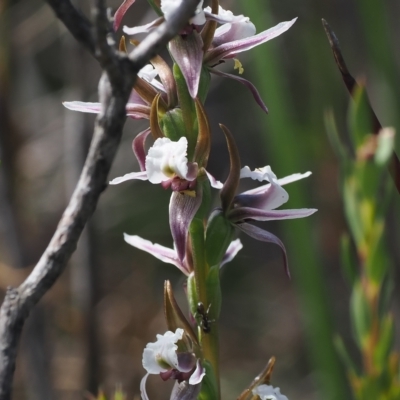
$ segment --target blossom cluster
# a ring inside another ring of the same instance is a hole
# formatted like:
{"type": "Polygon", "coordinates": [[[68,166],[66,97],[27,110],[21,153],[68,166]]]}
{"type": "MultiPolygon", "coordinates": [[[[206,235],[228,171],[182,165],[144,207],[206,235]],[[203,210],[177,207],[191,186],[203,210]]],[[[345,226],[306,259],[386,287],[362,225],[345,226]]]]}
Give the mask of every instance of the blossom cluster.
{"type": "MultiPolygon", "coordinates": [[[[204,108],[211,75],[232,79],[244,85],[264,112],[268,111],[256,87],[241,75],[244,69],[237,56],[282,34],[295,23],[296,18],[259,33],[248,17],[225,10],[214,0],[211,7],[203,7],[203,1],[199,2],[195,13],[181,33],[169,42],[168,49],[173,61],[172,69],[159,55],[155,57],[140,72],[125,109],[129,118],[149,120],[149,127],[135,137],[132,146],[140,171],[128,173],[110,180],[110,186],[133,180],[148,181],[170,191],[169,220],[174,248],[167,248],[135,235],[124,234],[125,241],[136,248],[148,252],[163,262],[175,265],[186,276],[186,291],[191,315],[187,319],[177,304],[169,281],[165,287],[165,311],[168,330],[164,335],[157,335],[157,341],[146,346],[143,355],[143,365],[147,372],[141,383],[142,400],[147,400],[146,383],[149,374],[159,375],[163,380],[174,379],[176,383],[170,399],[219,398],[218,347],[217,322],[220,306],[219,271],[222,266],[233,259],[243,246],[236,236],[237,229],[260,241],[277,244],[282,250],[285,268],[289,272],[285,247],[279,238],[250,222],[302,218],[311,215],[316,209],[278,209],[290,198],[283,186],[309,176],[310,172],[295,174],[278,179],[269,166],[253,169],[247,166],[242,168],[234,136],[224,125],[220,125],[225,136],[230,158],[230,174],[222,184],[206,169],[211,148],[211,133],[207,114],[204,108]],[[238,194],[240,179],[249,178],[262,184],[252,189],[238,194]],[[220,64],[233,61],[240,75],[226,73],[217,68],[220,64]],[[219,192],[220,206],[210,210],[211,188],[219,192]]],[[[123,32],[132,37],[138,34],[151,32],[178,10],[182,0],[148,0],[161,16],[144,26],[123,27],[123,32]]],[[[280,390],[260,381],[251,393],[263,400],[287,400],[280,390]]],[[[102,104],[73,101],[63,103],[68,109],[99,114],[102,104]]],[[[136,0],[125,0],[114,16],[114,30],[118,30],[125,14],[136,0]]],[[[119,49],[128,52],[123,38],[119,49]]]]}

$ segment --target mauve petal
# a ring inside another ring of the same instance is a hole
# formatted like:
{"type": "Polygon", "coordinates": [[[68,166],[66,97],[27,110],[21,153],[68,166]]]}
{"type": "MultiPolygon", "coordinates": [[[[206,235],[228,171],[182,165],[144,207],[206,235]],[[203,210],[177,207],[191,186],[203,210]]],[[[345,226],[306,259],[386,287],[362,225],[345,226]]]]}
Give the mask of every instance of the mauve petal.
{"type": "Polygon", "coordinates": [[[149,373],[147,373],[142,379],[140,383],[140,388],[141,396],[142,400],[149,400],[149,398],[146,391],[146,382],[149,375],[149,373]]]}
{"type": "Polygon", "coordinates": [[[210,182],[211,187],[215,188],[216,189],[221,189],[223,187],[223,183],[215,179],[210,173],[206,171],[207,176],[210,182]]]}
{"type": "Polygon", "coordinates": [[[124,16],[126,12],[131,6],[135,1],[136,0],[124,0],[114,15],[114,21],[113,25],[114,31],[117,31],[124,16]]]}
{"type": "Polygon", "coordinates": [[[181,352],[183,353],[177,353],[178,361],[178,367],[177,369],[182,372],[187,372],[191,371],[194,367],[196,363],[196,359],[193,353],[185,352],[181,352]]]}
{"type": "Polygon", "coordinates": [[[238,228],[251,237],[257,240],[265,242],[277,244],[281,249],[283,253],[284,261],[284,267],[287,274],[290,278],[290,272],[289,272],[287,256],[285,247],[281,240],[273,234],[258,227],[250,224],[245,223],[241,223],[236,225],[238,228]]]}
{"type": "Polygon", "coordinates": [[[264,112],[268,113],[268,109],[264,103],[258,91],[254,85],[249,81],[236,75],[225,73],[221,71],[214,69],[210,69],[210,72],[223,77],[232,79],[246,86],[250,91],[253,96],[253,97],[257,103],[264,112]]]}
{"type": "Polygon", "coordinates": [[[200,384],[196,385],[192,385],[187,382],[188,381],[183,381],[180,383],[176,381],[172,391],[171,393],[170,400],[196,400],[200,392],[201,386],[200,384]]]}
{"type": "Polygon", "coordinates": [[[169,217],[171,233],[175,243],[179,260],[181,261],[185,258],[186,244],[190,224],[201,204],[202,198],[201,186],[197,185],[196,193],[195,197],[174,191],[171,196],[169,208],[169,217]]]}
{"type": "Polygon", "coordinates": [[[150,133],[151,132],[150,128],[147,128],[146,130],[138,134],[133,140],[132,145],[132,149],[138,161],[140,168],[141,172],[145,171],[145,162],[146,156],[145,145],[145,141],[147,137],[150,133]]]}
{"type": "Polygon", "coordinates": [[[297,18],[286,22],[282,22],[275,26],[254,36],[238,40],[223,44],[207,52],[204,62],[209,65],[215,65],[222,59],[230,58],[241,52],[249,50],[278,36],[288,30],[293,25],[297,18]]]}
{"type": "Polygon", "coordinates": [[[128,117],[135,119],[149,119],[150,117],[150,107],[146,105],[142,105],[138,104],[128,103],[126,106],[126,112],[128,117]]]}
{"type": "Polygon", "coordinates": [[[203,59],[203,42],[200,34],[194,31],[185,38],[178,36],[169,42],[169,48],[172,56],[179,67],[184,77],[190,94],[194,99],[197,95],[203,59]]]}
{"type": "Polygon", "coordinates": [[[136,172],[125,174],[124,176],[115,178],[111,181],[108,183],[111,185],[115,185],[124,182],[128,180],[135,180],[135,179],[144,181],[148,179],[147,177],[147,173],[146,171],[142,171],[140,172],[136,172]]]}
{"type": "Polygon", "coordinates": [[[216,30],[212,43],[215,48],[226,43],[251,37],[256,34],[256,29],[254,24],[249,21],[246,22],[232,23],[225,24],[221,26],[216,30]]]}
{"type": "MultiPolygon", "coordinates": [[[[307,173],[299,173],[293,174],[283,178],[277,179],[278,184],[281,186],[300,180],[310,176],[313,173],[309,172],[305,172],[307,173]]],[[[240,194],[243,195],[257,195],[265,192],[272,185],[269,183],[246,191],[240,194]]]]}
{"type": "Polygon", "coordinates": [[[62,104],[68,109],[75,111],[98,114],[100,111],[101,107],[101,103],[82,102],[80,101],[73,101],[71,102],[63,102],[62,104]]]}
{"type": "Polygon", "coordinates": [[[277,183],[274,183],[267,186],[264,191],[256,194],[240,194],[235,197],[234,202],[235,207],[246,207],[259,209],[266,210],[272,210],[279,207],[288,201],[289,197],[288,193],[277,183]]]}
{"type": "Polygon", "coordinates": [[[136,235],[129,235],[124,232],[124,240],[129,244],[135,247],[152,255],[156,258],[160,260],[165,263],[173,264],[182,271],[185,275],[189,276],[189,272],[185,267],[184,263],[183,263],[178,259],[176,251],[172,249],[163,246],[155,243],[154,244],[150,241],[142,238],[136,235]]]}
{"type": "Polygon", "coordinates": [[[206,372],[201,363],[199,359],[197,361],[196,368],[192,375],[190,376],[189,380],[189,384],[191,385],[195,385],[199,384],[202,380],[206,373],[206,372]]]}
{"type": "Polygon", "coordinates": [[[317,211],[316,209],[301,209],[279,210],[263,210],[254,208],[246,207],[240,207],[232,210],[228,215],[229,220],[234,223],[237,223],[241,221],[250,220],[262,221],[279,220],[290,219],[303,218],[311,215],[317,211]]]}
{"type": "Polygon", "coordinates": [[[220,267],[229,262],[232,261],[237,254],[243,247],[242,243],[241,243],[240,239],[235,239],[237,240],[232,241],[229,246],[221,262],[220,267]]]}

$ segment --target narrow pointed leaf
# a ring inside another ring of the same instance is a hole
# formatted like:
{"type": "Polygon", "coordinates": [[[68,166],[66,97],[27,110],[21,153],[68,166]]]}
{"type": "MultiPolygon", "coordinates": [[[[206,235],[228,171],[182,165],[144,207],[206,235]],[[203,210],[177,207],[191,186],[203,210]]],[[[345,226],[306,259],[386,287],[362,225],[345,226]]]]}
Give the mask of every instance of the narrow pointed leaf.
{"type": "Polygon", "coordinates": [[[232,204],[239,183],[240,175],[240,158],[238,150],[234,139],[231,133],[224,125],[220,124],[220,126],[224,133],[227,143],[229,153],[230,157],[230,170],[229,175],[220,193],[221,201],[224,212],[228,212],[232,204]]]}
{"type": "Polygon", "coordinates": [[[161,94],[157,94],[153,101],[151,106],[150,117],[150,127],[153,138],[155,139],[164,137],[164,135],[160,127],[159,122],[158,115],[159,117],[159,104],[161,96],[161,94]]]}
{"type": "MultiPolygon", "coordinates": [[[[198,341],[196,336],[191,326],[185,317],[179,306],[176,301],[173,291],[172,287],[169,281],[167,280],[164,285],[164,310],[167,324],[169,331],[175,332],[177,328],[182,328],[185,332],[190,338],[193,344],[198,345],[198,341]]],[[[190,349],[190,345],[186,350],[190,349]]]]}
{"type": "Polygon", "coordinates": [[[145,145],[145,141],[151,131],[149,127],[147,129],[137,135],[133,140],[132,145],[132,149],[138,161],[140,168],[141,171],[145,171],[145,162],[146,156],[145,145]]]}
{"type": "Polygon", "coordinates": [[[161,57],[157,55],[151,59],[151,63],[157,71],[163,86],[167,94],[168,102],[168,107],[171,108],[175,107],[177,103],[177,93],[176,86],[173,74],[170,67],[168,65],[161,57]]]}
{"type": "Polygon", "coordinates": [[[194,161],[198,163],[199,167],[203,167],[206,168],[210,151],[211,143],[211,135],[208,118],[203,106],[200,101],[197,97],[195,100],[196,109],[198,124],[198,134],[197,141],[195,149],[194,157],[194,161]]]}

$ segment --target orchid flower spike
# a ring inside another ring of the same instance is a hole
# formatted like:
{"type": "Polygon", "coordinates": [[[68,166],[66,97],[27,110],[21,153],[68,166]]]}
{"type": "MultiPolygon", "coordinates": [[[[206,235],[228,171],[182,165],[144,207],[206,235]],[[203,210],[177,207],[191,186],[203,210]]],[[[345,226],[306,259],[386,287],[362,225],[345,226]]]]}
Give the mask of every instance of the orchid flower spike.
{"type": "Polygon", "coordinates": [[[157,341],[153,343],[148,343],[144,349],[142,363],[147,372],[143,378],[140,385],[142,398],[144,400],[148,399],[145,387],[147,379],[150,374],[159,374],[164,381],[170,379],[175,379],[179,381],[186,381],[189,385],[196,386],[200,384],[205,374],[205,371],[200,361],[192,351],[178,351],[179,348],[178,343],[182,341],[184,333],[183,329],[179,328],[174,332],[168,331],[163,335],[157,335],[157,341]]]}
{"type": "Polygon", "coordinates": [[[288,398],[284,395],[280,393],[280,389],[279,387],[275,388],[272,386],[264,384],[258,386],[252,391],[254,395],[259,397],[260,400],[288,400],[288,398]]]}

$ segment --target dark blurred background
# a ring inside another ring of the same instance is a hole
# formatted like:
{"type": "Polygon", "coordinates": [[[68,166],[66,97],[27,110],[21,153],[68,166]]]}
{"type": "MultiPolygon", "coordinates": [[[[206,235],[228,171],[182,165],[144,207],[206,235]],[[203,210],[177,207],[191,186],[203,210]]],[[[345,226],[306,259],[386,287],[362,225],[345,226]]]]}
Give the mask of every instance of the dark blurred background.
{"type": "MultiPolygon", "coordinates": [[[[339,238],[346,230],[339,187],[339,167],[325,134],[323,116],[327,109],[334,110],[341,133],[346,136],[346,117],[349,98],[336,67],[321,24],[322,17],[328,21],[340,40],[344,56],[352,73],[366,82],[371,101],[383,125],[399,127],[400,3],[396,1],[366,0],[258,0],[234,1],[224,0],[222,7],[250,16],[259,31],[298,16],[298,22],[284,35],[239,56],[245,69],[244,76],[257,85],[270,111],[268,117],[259,109],[246,89],[238,83],[214,78],[206,107],[212,123],[213,145],[209,169],[218,179],[224,180],[228,172],[228,154],[218,123],[226,124],[238,140],[243,164],[253,168],[270,164],[278,177],[311,170],[314,174],[309,178],[286,187],[291,197],[286,208],[316,207],[320,211],[306,220],[272,222],[261,225],[282,238],[287,247],[292,281],[284,273],[278,247],[241,237],[244,247],[235,260],[224,268],[222,278],[221,350],[223,399],[235,399],[274,354],[278,359],[272,381],[292,400],[350,399],[343,367],[333,348],[333,336],[340,333],[356,360],[357,352],[352,341],[348,311],[350,290],[340,270],[339,238]]],[[[144,374],[141,359],[144,346],[166,330],[162,308],[164,279],[171,280],[182,307],[186,307],[182,287],[184,280],[177,269],[129,246],[123,240],[123,231],[168,246],[172,245],[168,222],[169,192],[139,180],[108,188],[103,195],[66,272],[36,308],[26,324],[21,342],[15,380],[14,399],[79,399],[101,387],[108,393],[121,386],[130,399],[139,397],[139,381],[144,374]]],[[[78,179],[92,133],[94,116],[70,111],[61,106],[64,100],[97,101],[97,86],[101,71],[98,65],[74,40],[44,2],[39,0],[0,1],[0,289],[3,295],[7,285],[18,285],[29,273],[48,243],[78,179]]],[[[147,126],[147,122],[128,120],[110,179],[139,169],[130,147],[132,139],[147,126]]],[[[393,264],[393,275],[398,289],[399,237],[397,224],[400,214],[398,194],[394,194],[388,219],[387,238],[393,264]]],[[[149,22],[154,16],[145,1],[139,0],[123,19],[127,26],[149,22]]],[[[150,399],[167,399],[171,385],[151,376],[148,383],[150,399]]],[[[400,321],[399,296],[395,289],[393,312],[400,321]]],[[[77,7],[90,16],[90,2],[76,1],[77,7]]],[[[107,3],[115,10],[120,3],[114,0],[107,3]]],[[[233,72],[230,64],[223,67],[225,71],[233,72]]]]}

